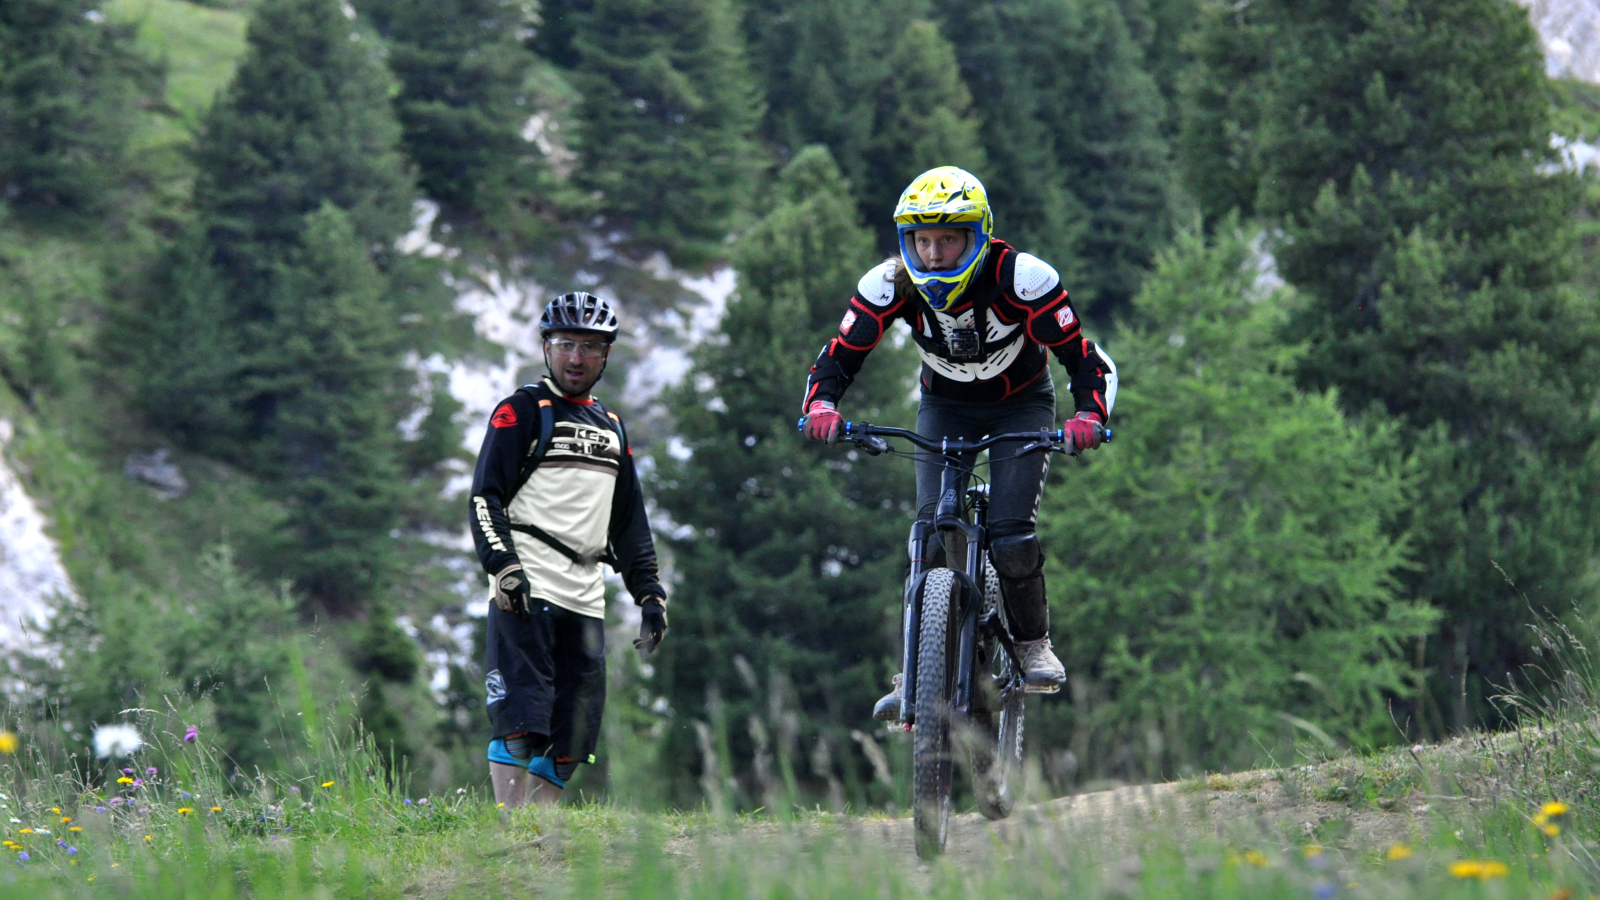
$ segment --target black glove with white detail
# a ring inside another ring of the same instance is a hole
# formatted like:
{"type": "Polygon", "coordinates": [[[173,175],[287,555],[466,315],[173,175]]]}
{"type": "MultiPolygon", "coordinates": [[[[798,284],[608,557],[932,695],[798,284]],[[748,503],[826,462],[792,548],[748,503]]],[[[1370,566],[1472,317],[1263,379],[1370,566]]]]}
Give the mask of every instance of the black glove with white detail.
{"type": "Polygon", "coordinates": [[[657,598],[649,598],[640,607],[641,614],[640,637],[634,641],[634,645],[643,655],[653,652],[663,639],[668,629],[667,618],[663,602],[657,598]]]}
{"type": "Polygon", "coordinates": [[[531,587],[521,564],[517,563],[506,567],[494,576],[494,601],[499,610],[504,613],[522,614],[531,611],[531,587]]]}

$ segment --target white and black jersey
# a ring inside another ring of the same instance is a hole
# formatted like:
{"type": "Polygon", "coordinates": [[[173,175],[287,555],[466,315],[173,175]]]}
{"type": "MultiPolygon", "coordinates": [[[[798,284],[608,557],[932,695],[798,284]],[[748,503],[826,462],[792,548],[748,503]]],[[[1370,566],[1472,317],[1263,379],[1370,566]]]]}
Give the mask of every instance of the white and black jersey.
{"type": "Polygon", "coordinates": [[[626,443],[620,420],[599,401],[568,399],[547,377],[540,384],[521,389],[496,407],[477,461],[471,496],[470,527],[483,568],[490,576],[519,561],[530,582],[532,596],[583,615],[604,618],[604,589],[601,557],[611,553],[634,600],[665,599],[631,449],[626,443]],[[526,470],[540,436],[541,406],[550,408],[552,423],[549,445],[531,474],[526,470]]]}

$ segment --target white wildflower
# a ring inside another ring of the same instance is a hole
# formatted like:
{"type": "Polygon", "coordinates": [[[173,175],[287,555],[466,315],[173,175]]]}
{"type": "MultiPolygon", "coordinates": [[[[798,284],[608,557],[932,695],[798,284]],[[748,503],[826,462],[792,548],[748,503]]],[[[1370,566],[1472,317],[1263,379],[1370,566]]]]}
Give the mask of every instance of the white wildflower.
{"type": "Polygon", "coordinates": [[[113,757],[122,757],[131,755],[143,746],[144,742],[136,728],[130,725],[109,725],[96,728],[93,734],[93,742],[96,756],[103,759],[113,757]]]}

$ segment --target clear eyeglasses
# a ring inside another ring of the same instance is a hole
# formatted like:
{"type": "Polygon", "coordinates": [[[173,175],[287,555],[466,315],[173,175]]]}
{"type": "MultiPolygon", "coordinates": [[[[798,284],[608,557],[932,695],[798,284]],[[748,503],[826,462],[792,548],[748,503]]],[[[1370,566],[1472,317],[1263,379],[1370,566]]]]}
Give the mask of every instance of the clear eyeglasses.
{"type": "Polygon", "coordinates": [[[555,355],[570,356],[575,354],[587,359],[599,359],[605,355],[607,344],[602,341],[577,341],[566,338],[549,338],[546,343],[549,350],[555,355]]]}

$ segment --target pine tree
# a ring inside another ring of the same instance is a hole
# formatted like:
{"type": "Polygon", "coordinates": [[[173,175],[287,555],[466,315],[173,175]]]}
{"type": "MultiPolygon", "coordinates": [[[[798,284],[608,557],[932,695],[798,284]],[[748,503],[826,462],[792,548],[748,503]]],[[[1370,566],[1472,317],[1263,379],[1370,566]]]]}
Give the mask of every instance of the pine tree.
{"type": "Polygon", "coordinates": [[[1428,713],[1434,728],[1465,727],[1488,707],[1469,708],[1459,697],[1481,698],[1532,658],[1526,603],[1558,609],[1593,596],[1587,574],[1600,534],[1592,490],[1600,373],[1595,350],[1600,330],[1592,305],[1567,286],[1574,242],[1575,179],[1551,165],[1549,92],[1527,13],[1499,0],[1414,0],[1404,3],[1260,3],[1209,18],[1199,46],[1200,64],[1188,88],[1183,163],[1195,194],[1211,217],[1238,208],[1284,230],[1277,251],[1280,269],[1307,299],[1286,333],[1311,348],[1299,367],[1304,385],[1338,388],[1346,409],[1399,419],[1423,472],[1412,527],[1422,539],[1418,569],[1406,581],[1414,596],[1431,599],[1448,613],[1439,638],[1428,645],[1442,714],[1428,713]]]}
{"type": "Polygon", "coordinates": [[[107,20],[95,0],[9,0],[0,6],[0,193],[15,207],[61,208],[88,213],[103,208],[109,190],[123,170],[123,157],[143,99],[160,94],[161,68],[141,58],[133,47],[134,28],[107,20]]]}
{"type": "Polygon", "coordinates": [[[364,0],[356,5],[389,43],[388,64],[402,85],[394,102],[407,155],[417,165],[421,190],[441,204],[448,220],[481,222],[486,218],[503,227],[514,222],[536,183],[536,152],[520,135],[532,111],[524,82],[535,59],[522,43],[520,33],[528,24],[528,4],[515,0],[451,0],[447,3],[412,0],[364,0]]]}
{"type": "Polygon", "coordinates": [[[1163,103],[1153,81],[1141,68],[1140,54],[1112,0],[1006,0],[993,4],[936,3],[980,116],[989,167],[979,174],[995,207],[998,234],[1057,266],[1078,305],[1097,317],[1109,316],[1129,300],[1171,229],[1172,189],[1166,144],[1160,133],[1163,103]]]}
{"type": "Polygon", "coordinates": [[[1393,740],[1387,700],[1416,696],[1421,679],[1408,662],[1411,643],[1431,628],[1436,615],[1424,604],[1396,598],[1396,575],[1406,564],[1407,537],[1391,533],[1408,502],[1404,470],[1396,466],[1393,427],[1367,427],[1344,419],[1333,392],[1304,394],[1294,384],[1291,365],[1301,349],[1283,346],[1278,335],[1290,306],[1290,291],[1264,289],[1245,236],[1230,221],[1209,245],[1191,233],[1162,255],[1112,349],[1125,376],[1115,407],[1115,440],[1075,466],[1056,467],[1040,513],[1056,645],[1073,674],[1073,702],[1029,702],[1028,736],[1031,746],[1070,749],[1081,763],[1078,778],[1164,778],[1182,771],[1259,766],[1265,753],[1291,752],[1297,736],[1285,713],[1352,744],[1369,745],[1393,740]]]}
{"type": "Polygon", "coordinates": [[[890,214],[903,187],[919,173],[935,166],[953,164],[979,172],[985,168],[985,158],[970,93],[961,81],[953,47],[925,17],[924,5],[889,4],[872,0],[827,0],[808,4],[753,3],[745,19],[756,65],[767,87],[768,107],[762,130],[766,138],[787,153],[812,143],[828,146],[858,198],[862,217],[873,227],[886,251],[896,246],[890,214]]]}
{"type": "Polygon", "coordinates": [[[751,137],[760,116],[758,92],[748,70],[735,16],[728,0],[597,0],[586,9],[574,12],[570,50],[577,57],[570,77],[582,96],[576,108],[580,162],[576,178],[582,188],[596,193],[596,206],[610,228],[623,228],[636,247],[663,250],[678,264],[695,266],[714,258],[751,192],[759,163],[751,137]]]}
{"type": "MultiPolygon", "coordinates": [[[[777,180],[768,214],[745,235],[734,254],[740,286],[720,325],[720,337],[697,350],[695,368],[671,401],[677,432],[691,453],[683,461],[663,460],[654,495],[663,510],[693,535],[673,542],[673,558],[685,586],[672,605],[674,647],[658,662],[659,678],[676,714],[662,759],[674,761],[667,782],[685,785],[676,801],[699,802],[692,790],[701,755],[691,721],[734,723],[732,757],[751,803],[761,802],[763,787],[749,764],[760,749],[744,724],[753,717],[779,742],[786,713],[800,716],[794,733],[807,755],[824,738],[849,785],[870,782],[870,769],[853,753],[849,729],[866,727],[871,703],[885,688],[900,602],[904,536],[913,515],[912,471],[899,459],[864,461],[839,449],[804,444],[793,427],[807,363],[834,333],[856,280],[877,261],[870,235],[858,222],[854,201],[826,150],[814,146],[797,155],[777,180]],[[711,690],[727,703],[725,714],[706,707],[711,690]],[[781,698],[786,709],[768,710],[769,694],[781,698]]],[[[913,362],[907,351],[883,342],[844,402],[851,418],[905,424],[913,362]]]]}
{"type": "Polygon", "coordinates": [[[394,554],[389,532],[397,523],[403,484],[397,415],[405,400],[406,374],[398,363],[402,346],[393,312],[384,301],[385,283],[345,212],[329,203],[306,217],[301,242],[277,267],[270,297],[271,317],[247,324],[235,404],[252,417],[244,459],[252,470],[289,488],[289,528],[297,547],[289,568],[309,591],[332,609],[346,609],[384,584],[385,573],[392,570],[394,554]]]}
{"type": "Polygon", "coordinates": [[[351,612],[382,588],[394,561],[390,531],[398,524],[408,478],[426,464],[402,441],[397,425],[412,403],[401,355],[423,339],[401,321],[414,314],[427,323],[437,322],[436,296],[393,246],[407,226],[412,194],[377,42],[346,18],[336,0],[287,0],[259,6],[248,33],[250,50],[228,91],[210,111],[196,145],[195,224],[168,257],[144,298],[138,333],[146,338],[133,371],[141,383],[141,403],[154,419],[196,447],[243,467],[277,489],[288,511],[285,569],[317,600],[335,612],[351,612]]]}
{"type": "Polygon", "coordinates": [[[277,264],[299,243],[305,216],[329,202],[348,213],[356,235],[382,259],[409,224],[413,186],[399,149],[400,129],[389,104],[390,79],[381,62],[377,43],[343,15],[337,0],[287,0],[259,5],[246,37],[250,48],[225,95],[209,111],[194,149],[199,170],[193,200],[231,299],[247,319],[258,316],[277,264]]]}

